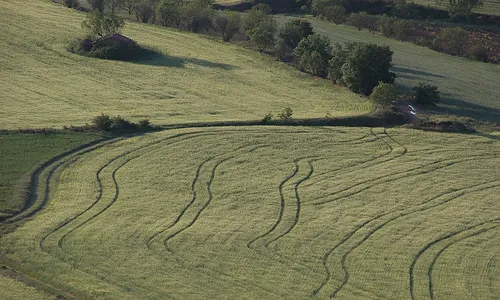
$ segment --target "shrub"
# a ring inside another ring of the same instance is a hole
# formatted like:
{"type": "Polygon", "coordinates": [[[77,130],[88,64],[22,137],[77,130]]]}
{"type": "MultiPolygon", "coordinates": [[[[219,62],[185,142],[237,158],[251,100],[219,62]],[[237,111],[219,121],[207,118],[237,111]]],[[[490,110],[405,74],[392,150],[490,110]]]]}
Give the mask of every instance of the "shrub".
{"type": "Polygon", "coordinates": [[[346,9],[342,6],[336,5],[334,6],[329,6],[325,7],[321,14],[324,18],[331,22],[333,22],[336,24],[341,24],[346,22],[347,18],[346,9]]]}
{"type": "Polygon", "coordinates": [[[146,129],[151,127],[151,124],[149,119],[142,119],[138,121],[138,127],[142,129],[146,129]]]}
{"type": "Polygon", "coordinates": [[[387,37],[393,37],[394,35],[394,25],[395,19],[393,18],[388,17],[387,15],[383,15],[382,17],[377,20],[377,28],[379,32],[383,35],[387,37]]]}
{"type": "Polygon", "coordinates": [[[97,116],[92,119],[92,121],[93,127],[99,130],[106,131],[110,131],[110,130],[112,126],[112,121],[109,115],[105,114],[101,114],[100,116],[97,116]]]}
{"type": "Polygon", "coordinates": [[[367,29],[371,30],[370,31],[374,29],[373,22],[370,16],[365,12],[362,12],[358,13],[351,13],[348,19],[348,23],[352,26],[356,27],[359,31],[360,30],[364,28],[367,29]]]}
{"type": "Polygon", "coordinates": [[[220,33],[224,41],[230,41],[233,36],[239,31],[241,22],[240,14],[236,12],[229,12],[227,13],[220,13],[215,17],[214,22],[215,27],[220,33]]]}
{"type": "Polygon", "coordinates": [[[260,51],[274,44],[276,31],[277,31],[277,25],[275,19],[271,18],[272,17],[267,17],[266,19],[259,23],[257,27],[247,31],[246,34],[249,39],[251,44],[257,48],[260,51]]]}
{"type": "Polygon", "coordinates": [[[87,30],[91,36],[104,36],[110,34],[119,32],[122,27],[124,26],[124,22],[122,18],[113,14],[107,13],[102,13],[98,11],[93,11],[86,14],[86,20],[83,21],[81,25],[83,29],[87,30]]]}
{"type": "Polygon", "coordinates": [[[487,53],[488,49],[484,46],[479,44],[477,44],[468,51],[468,56],[473,59],[479,61],[484,62],[488,62],[489,60],[488,54],[487,53]]]}
{"type": "Polygon", "coordinates": [[[163,26],[172,26],[179,27],[182,19],[181,12],[181,8],[182,0],[162,0],[156,7],[156,13],[158,17],[161,21],[163,26]]]}
{"type": "Polygon", "coordinates": [[[93,10],[96,10],[102,13],[103,11],[104,13],[105,3],[106,5],[106,0],[90,0],[88,1],[93,10]]]}
{"type": "Polygon", "coordinates": [[[77,8],[81,5],[79,5],[79,1],[77,0],[64,0],[64,3],[66,7],[71,8],[77,8]]]}
{"type": "Polygon", "coordinates": [[[335,55],[330,63],[330,77],[335,80],[340,81],[344,84],[351,90],[357,93],[362,93],[366,95],[371,94],[372,90],[380,82],[393,83],[396,75],[390,71],[393,52],[386,46],[379,46],[375,44],[355,43],[348,43],[343,51],[337,49],[334,53],[335,55]],[[339,71],[337,66],[342,65],[339,71]],[[341,80],[338,78],[342,74],[341,80]]]}
{"type": "Polygon", "coordinates": [[[467,40],[468,35],[467,31],[461,28],[457,27],[451,28],[442,28],[439,34],[437,41],[438,44],[437,47],[446,53],[454,55],[458,55],[463,54],[467,40]]]}
{"type": "Polygon", "coordinates": [[[281,38],[278,38],[275,49],[275,57],[280,60],[283,61],[288,61],[290,57],[290,52],[291,54],[292,50],[291,48],[287,46],[286,42],[281,38]]]}
{"type": "Polygon", "coordinates": [[[304,71],[316,76],[325,77],[328,75],[328,63],[332,56],[332,48],[328,38],[322,36],[317,34],[313,34],[302,40],[297,47],[293,50],[294,58],[296,64],[300,70],[304,71]]]}
{"type": "Polygon", "coordinates": [[[311,24],[309,21],[302,19],[293,19],[284,24],[279,31],[279,37],[283,40],[287,47],[292,49],[296,48],[299,43],[302,39],[306,38],[313,33],[313,29],[311,24]]]}
{"type": "Polygon", "coordinates": [[[284,111],[278,114],[278,117],[286,123],[290,122],[292,119],[293,112],[291,108],[290,107],[286,107],[284,111]]]}
{"type": "Polygon", "coordinates": [[[111,122],[111,130],[116,131],[123,131],[132,130],[136,128],[136,124],[133,123],[125,119],[118,115],[118,116],[110,118],[111,122]]]}
{"type": "Polygon", "coordinates": [[[415,99],[416,103],[424,105],[436,105],[440,100],[440,94],[437,87],[428,84],[420,83],[419,85],[412,88],[413,91],[415,91],[416,95],[415,99]]]}
{"type": "Polygon", "coordinates": [[[262,119],[262,123],[264,123],[264,124],[269,122],[273,117],[272,113],[269,113],[265,115],[262,119]]]}
{"type": "Polygon", "coordinates": [[[375,103],[383,107],[390,107],[394,101],[395,101],[399,98],[398,97],[395,84],[390,84],[382,82],[379,82],[379,83],[373,90],[370,96],[370,99],[375,103]]]}
{"type": "Polygon", "coordinates": [[[393,32],[394,36],[393,37],[401,41],[411,39],[411,38],[414,34],[414,28],[412,23],[408,21],[404,20],[399,20],[395,22],[394,23],[394,28],[393,32]]]}

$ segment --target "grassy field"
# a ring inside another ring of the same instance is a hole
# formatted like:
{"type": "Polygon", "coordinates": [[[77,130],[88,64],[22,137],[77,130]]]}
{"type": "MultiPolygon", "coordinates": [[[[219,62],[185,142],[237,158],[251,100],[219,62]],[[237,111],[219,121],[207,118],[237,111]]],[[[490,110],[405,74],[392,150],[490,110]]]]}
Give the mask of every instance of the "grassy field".
{"type": "MultiPolygon", "coordinates": [[[[332,42],[362,41],[389,46],[393,52],[394,71],[397,75],[396,82],[402,91],[411,93],[411,88],[421,82],[437,85],[442,94],[443,102],[438,111],[462,117],[469,117],[481,120],[500,122],[500,90],[498,86],[500,79],[500,66],[496,65],[477,62],[463,58],[451,56],[406,42],[402,42],[387,38],[377,34],[366,31],[359,31],[352,27],[335,24],[310,18],[316,32],[329,37],[332,42]]],[[[278,21],[283,24],[289,17],[278,16],[278,21]]]]}
{"type": "MultiPolygon", "coordinates": [[[[484,5],[479,8],[473,10],[473,12],[491,15],[495,15],[500,16],[500,0],[483,0],[484,5]]],[[[441,5],[438,4],[438,1],[434,0],[414,0],[415,3],[420,4],[427,5],[433,7],[444,9],[446,9],[446,5],[447,1],[443,1],[441,5]]]]}
{"type": "Polygon", "coordinates": [[[0,57],[0,88],[3,96],[0,100],[0,128],[9,129],[40,127],[61,127],[65,125],[80,125],[90,122],[91,118],[102,113],[117,115],[132,119],[149,118],[155,124],[167,124],[197,121],[244,120],[260,119],[270,111],[275,114],[290,106],[298,117],[324,117],[328,112],[333,116],[353,115],[370,111],[373,107],[368,101],[343,89],[333,87],[329,82],[310,78],[289,67],[257,52],[202,36],[155,26],[132,23],[125,25],[124,34],[144,45],[152,46],[169,55],[160,58],[139,63],[129,63],[86,58],[69,53],[65,49],[69,41],[84,34],[79,25],[84,18],[84,14],[44,0],[33,0],[23,1],[5,0],[0,2],[0,57]]]}
{"type": "Polygon", "coordinates": [[[0,169],[0,217],[8,215],[19,210],[23,207],[25,199],[25,189],[29,178],[28,173],[34,171],[35,167],[57,155],[81,145],[98,139],[100,135],[94,134],[38,134],[16,133],[0,133],[0,169]]]}
{"type": "Polygon", "coordinates": [[[2,238],[0,250],[32,274],[48,284],[92,298],[137,299],[326,299],[332,296],[339,299],[494,299],[500,294],[499,215],[500,168],[491,168],[500,164],[500,140],[473,135],[443,134],[401,129],[270,127],[216,128],[173,130],[109,142],[93,151],[66,158],[51,185],[49,205],[18,230],[2,238]]]}
{"type": "Polygon", "coordinates": [[[0,294],[4,300],[13,300],[24,299],[29,300],[33,299],[42,300],[54,299],[55,298],[43,292],[37,290],[31,287],[29,287],[20,282],[8,277],[0,275],[0,294]]]}

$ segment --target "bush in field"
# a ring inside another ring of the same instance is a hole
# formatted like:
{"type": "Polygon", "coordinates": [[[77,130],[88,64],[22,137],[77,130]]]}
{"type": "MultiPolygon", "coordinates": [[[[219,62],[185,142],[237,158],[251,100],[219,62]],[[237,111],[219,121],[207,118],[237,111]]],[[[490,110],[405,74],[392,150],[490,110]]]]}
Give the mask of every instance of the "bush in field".
{"type": "Polygon", "coordinates": [[[370,95],[374,87],[380,82],[389,83],[393,83],[396,75],[390,71],[393,52],[386,46],[379,46],[375,44],[355,43],[347,43],[344,48],[337,43],[332,52],[332,57],[329,63],[329,76],[334,82],[344,84],[351,90],[357,93],[362,93],[366,95],[370,95]]]}
{"type": "Polygon", "coordinates": [[[473,59],[479,61],[484,62],[488,62],[489,60],[488,54],[487,53],[488,49],[484,46],[479,44],[471,48],[468,52],[468,56],[473,59]]]}
{"type": "Polygon", "coordinates": [[[278,35],[284,42],[287,47],[294,49],[299,43],[302,39],[306,38],[313,33],[313,29],[311,24],[309,21],[302,19],[293,19],[284,24],[280,29],[278,35]]]}
{"type": "Polygon", "coordinates": [[[373,23],[374,23],[371,18],[367,13],[362,11],[363,12],[356,13],[352,13],[349,15],[348,22],[350,25],[355,27],[359,30],[363,29],[364,28],[369,30],[373,30],[373,23]]]}
{"type": "Polygon", "coordinates": [[[102,13],[103,11],[104,13],[105,3],[106,5],[106,0],[88,0],[89,3],[93,10],[96,10],[102,13]]]}
{"type": "Polygon", "coordinates": [[[444,52],[449,54],[456,55],[460,55],[464,53],[466,42],[467,42],[468,34],[467,30],[457,27],[451,28],[442,28],[437,39],[438,48],[444,52]]]}
{"type": "Polygon", "coordinates": [[[119,32],[124,25],[124,22],[122,18],[113,14],[109,13],[102,13],[98,11],[93,11],[86,14],[86,20],[83,21],[81,25],[83,29],[88,31],[91,36],[104,36],[110,34],[119,32]]]}
{"type": "Polygon", "coordinates": [[[370,98],[374,103],[383,107],[390,107],[398,98],[396,87],[394,84],[385,83],[383,82],[379,82],[379,83],[373,90],[370,96],[370,98]]]}
{"type": "Polygon", "coordinates": [[[230,41],[233,36],[239,31],[241,22],[241,18],[239,13],[235,12],[226,12],[228,13],[220,12],[214,19],[214,23],[216,30],[221,34],[223,41],[230,41]]]}
{"type": "Polygon", "coordinates": [[[428,84],[420,83],[419,85],[412,88],[416,95],[415,99],[416,103],[424,105],[436,105],[440,100],[440,94],[437,87],[428,84]]]}
{"type": "Polygon", "coordinates": [[[291,108],[290,107],[286,107],[284,111],[278,114],[278,117],[286,123],[290,122],[292,119],[293,112],[291,108]]]}
{"type": "Polygon", "coordinates": [[[143,23],[149,23],[151,20],[154,24],[155,12],[155,4],[153,0],[137,0],[137,2],[135,6],[135,12],[137,21],[141,21],[143,23]]]}
{"type": "Polygon", "coordinates": [[[180,26],[182,19],[182,0],[161,0],[156,7],[156,13],[157,17],[161,20],[163,26],[178,27],[180,26]]]}
{"type": "Polygon", "coordinates": [[[317,34],[313,34],[302,40],[299,44],[293,51],[294,59],[295,63],[301,71],[304,71],[316,76],[325,77],[328,75],[328,63],[332,56],[332,48],[328,38],[322,36],[317,34]]]}
{"type": "Polygon", "coordinates": [[[325,7],[321,14],[325,19],[336,24],[340,24],[345,23],[347,19],[347,15],[346,11],[344,7],[339,5],[334,5],[336,6],[329,6],[325,7]]]}
{"type": "Polygon", "coordinates": [[[101,114],[100,116],[97,116],[92,119],[92,124],[96,129],[104,131],[108,131],[111,129],[112,123],[111,118],[109,115],[105,114],[101,114]]]}
{"type": "Polygon", "coordinates": [[[275,19],[269,17],[258,25],[256,28],[247,31],[246,35],[248,36],[250,43],[254,46],[260,51],[261,51],[268,47],[273,45],[275,41],[275,36],[277,29],[277,25],[275,19]]]}
{"type": "Polygon", "coordinates": [[[71,8],[78,8],[79,6],[79,1],[77,0],[64,0],[64,3],[66,7],[71,8]]]}
{"type": "Polygon", "coordinates": [[[267,123],[272,120],[273,116],[273,114],[271,113],[269,113],[265,115],[262,119],[262,123],[265,123],[263,124],[267,123]]]}

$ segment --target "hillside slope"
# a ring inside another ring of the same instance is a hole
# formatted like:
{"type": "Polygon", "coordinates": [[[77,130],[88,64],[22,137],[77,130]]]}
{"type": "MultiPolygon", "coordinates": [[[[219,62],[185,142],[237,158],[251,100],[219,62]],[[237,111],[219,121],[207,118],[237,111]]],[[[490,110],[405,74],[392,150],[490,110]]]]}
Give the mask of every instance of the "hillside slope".
{"type": "Polygon", "coordinates": [[[84,18],[84,14],[44,0],[32,0],[22,1],[6,0],[0,2],[0,89],[2,93],[0,100],[0,129],[54,127],[84,124],[100,113],[119,114],[130,119],[150,118],[153,123],[164,124],[207,121],[260,119],[270,111],[275,114],[287,107],[292,107],[296,117],[324,117],[328,112],[333,116],[353,115],[368,112],[373,108],[368,101],[343,89],[334,88],[328,81],[313,79],[287,66],[259,53],[203,36],[150,25],[127,23],[124,34],[144,45],[152,46],[169,55],[164,57],[140,63],[129,63],[86,58],[69,53],[65,49],[69,41],[84,34],[79,25],[84,18]]]}

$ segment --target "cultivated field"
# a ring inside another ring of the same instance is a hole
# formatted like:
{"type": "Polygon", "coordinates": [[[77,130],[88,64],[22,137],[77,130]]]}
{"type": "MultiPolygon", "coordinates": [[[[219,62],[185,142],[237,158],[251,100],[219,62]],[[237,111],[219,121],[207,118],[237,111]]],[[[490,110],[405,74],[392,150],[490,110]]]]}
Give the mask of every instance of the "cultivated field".
{"type": "Polygon", "coordinates": [[[2,239],[0,250],[10,258],[20,262],[20,267],[47,283],[81,297],[125,299],[323,299],[331,297],[342,299],[495,299],[500,293],[500,213],[500,168],[492,167],[500,165],[500,140],[473,135],[443,134],[401,129],[272,127],[213,128],[173,130],[129,138],[119,138],[74,154],[48,167],[40,177],[55,173],[50,182],[39,186],[38,197],[33,206],[8,222],[15,222],[28,215],[35,215],[34,219],[2,239]]]}
{"type": "MultiPolygon", "coordinates": [[[[378,34],[370,33],[366,30],[360,31],[352,27],[325,22],[314,18],[309,19],[313,25],[316,32],[329,37],[332,42],[340,42],[357,41],[374,43],[389,46],[393,52],[394,71],[397,75],[396,82],[402,91],[411,92],[411,87],[415,86],[422,82],[438,86],[443,99],[441,107],[443,112],[461,117],[469,117],[483,120],[500,122],[500,90],[498,86],[500,79],[500,66],[473,61],[465,58],[455,57],[406,42],[402,42],[384,37],[378,34]]],[[[278,21],[283,24],[289,17],[279,16],[278,21]]]]}
{"type": "Polygon", "coordinates": [[[133,119],[150,118],[153,123],[160,124],[230,120],[259,120],[270,111],[276,114],[288,106],[293,109],[296,117],[324,117],[328,112],[333,116],[354,115],[371,111],[372,105],[366,100],[343,89],[335,88],[327,81],[310,78],[287,66],[257,52],[202,36],[151,25],[132,23],[125,25],[124,34],[144,45],[152,46],[169,55],[153,60],[131,63],[91,59],[68,53],[65,49],[69,41],[84,35],[80,26],[84,14],[53,3],[49,0],[31,0],[23,1],[5,0],[0,2],[0,84],[1,95],[0,128],[5,129],[52,127],[60,128],[66,125],[82,125],[90,121],[92,117],[104,113],[133,119]]]}

